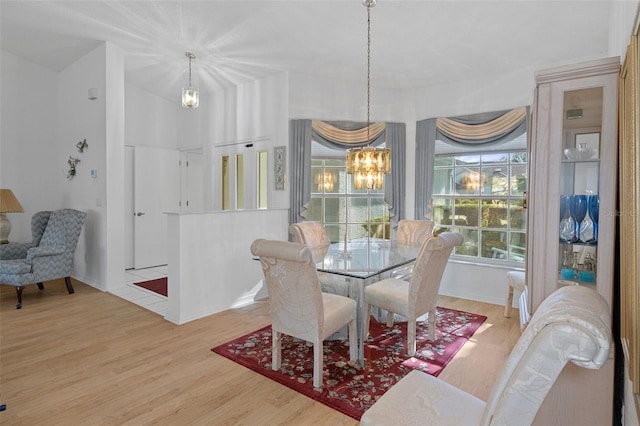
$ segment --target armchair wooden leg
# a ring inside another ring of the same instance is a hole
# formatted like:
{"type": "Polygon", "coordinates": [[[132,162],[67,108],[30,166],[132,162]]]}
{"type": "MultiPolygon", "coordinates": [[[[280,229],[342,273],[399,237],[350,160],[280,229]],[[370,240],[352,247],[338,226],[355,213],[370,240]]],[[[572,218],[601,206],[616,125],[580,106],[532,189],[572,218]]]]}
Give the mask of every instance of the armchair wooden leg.
{"type": "Polygon", "coordinates": [[[17,286],[16,289],[18,302],[16,306],[16,309],[21,309],[22,305],[22,293],[24,289],[24,286],[17,286]]]}
{"type": "Polygon", "coordinates": [[[38,282],[40,283],[37,283],[37,285],[40,290],[44,290],[44,286],[42,282],[38,282]]]}
{"type": "Polygon", "coordinates": [[[73,294],[74,293],[74,289],[71,282],[70,277],[65,277],[65,283],[69,294],[73,294]]]}

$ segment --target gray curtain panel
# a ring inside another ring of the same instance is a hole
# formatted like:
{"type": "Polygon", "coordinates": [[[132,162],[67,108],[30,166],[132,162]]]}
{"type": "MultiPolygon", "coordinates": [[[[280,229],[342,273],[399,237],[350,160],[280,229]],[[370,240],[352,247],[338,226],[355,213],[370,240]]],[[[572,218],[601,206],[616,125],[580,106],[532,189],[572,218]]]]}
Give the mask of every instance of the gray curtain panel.
{"type": "Polygon", "coordinates": [[[485,137],[477,136],[472,139],[456,137],[438,126],[438,119],[434,118],[422,120],[416,123],[416,146],[415,219],[431,219],[431,200],[432,194],[435,151],[435,142],[439,140],[451,145],[475,148],[499,144],[515,138],[525,133],[529,126],[529,107],[525,107],[523,115],[520,108],[512,110],[484,113],[450,118],[446,119],[452,122],[470,126],[484,126],[493,122],[498,122],[506,117],[521,114],[521,118],[506,127],[500,132],[493,131],[485,137]]]}
{"type": "Polygon", "coordinates": [[[385,201],[390,207],[390,214],[393,221],[397,224],[400,220],[405,218],[405,213],[404,209],[406,193],[406,125],[403,123],[388,123],[386,125],[386,147],[391,149],[391,171],[390,175],[386,177],[385,190],[385,201]]]}
{"type": "Polygon", "coordinates": [[[291,120],[290,125],[289,161],[290,167],[290,197],[289,224],[295,223],[304,220],[306,207],[310,199],[311,187],[311,120],[303,119],[291,120]]]}

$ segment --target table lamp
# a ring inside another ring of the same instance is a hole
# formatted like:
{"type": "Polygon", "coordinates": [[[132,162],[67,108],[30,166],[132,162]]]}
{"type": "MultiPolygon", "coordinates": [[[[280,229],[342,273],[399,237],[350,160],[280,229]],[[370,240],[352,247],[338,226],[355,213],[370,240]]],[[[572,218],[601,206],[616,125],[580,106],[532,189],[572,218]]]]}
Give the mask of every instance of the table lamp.
{"type": "Polygon", "coordinates": [[[8,244],[8,238],[11,228],[10,222],[4,213],[24,212],[23,208],[13,193],[10,189],[0,189],[0,244],[8,244]]]}

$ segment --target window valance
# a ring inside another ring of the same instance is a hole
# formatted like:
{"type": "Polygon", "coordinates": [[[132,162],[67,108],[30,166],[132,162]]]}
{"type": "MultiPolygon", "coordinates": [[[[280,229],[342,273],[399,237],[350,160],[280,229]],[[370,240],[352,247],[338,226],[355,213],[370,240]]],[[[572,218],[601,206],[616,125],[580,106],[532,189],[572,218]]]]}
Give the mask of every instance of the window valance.
{"type": "Polygon", "coordinates": [[[372,123],[368,126],[369,132],[367,134],[367,126],[360,123],[350,122],[343,122],[335,123],[316,120],[312,120],[312,133],[316,141],[325,146],[336,148],[348,148],[366,146],[370,141],[372,145],[377,145],[384,141],[384,134],[386,127],[386,123],[372,123]]]}
{"type": "Polygon", "coordinates": [[[450,138],[459,142],[469,142],[477,141],[484,143],[500,139],[512,132],[524,123],[527,115],[527,111],[526,107],[521,107],[507,112],[495,118],[485,122],[468,123],[464,120],[453,118],[436,118],[436,129],[450,138]]]}

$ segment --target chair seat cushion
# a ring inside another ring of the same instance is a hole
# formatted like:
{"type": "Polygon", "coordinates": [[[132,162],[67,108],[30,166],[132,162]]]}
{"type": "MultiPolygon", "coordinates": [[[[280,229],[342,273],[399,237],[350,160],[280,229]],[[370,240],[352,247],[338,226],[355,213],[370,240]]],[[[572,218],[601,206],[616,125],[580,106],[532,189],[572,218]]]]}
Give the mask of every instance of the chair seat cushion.
{"type": "Polygon", "coordinates": [[[508,285],[520,291],[524,291],[525,287],[525,273],[521,271],[509,271],[507,273],[508,285]]]}
{"type": "Polygon", "coordinates": [[[322,331],[322,340],[323,340],[346,325],[352,320],[356,319],[357,302],[354,300],[343,296],[327,293],[322,293],[322,299],[324,307],[324,328],[322,331]]]}
{"type": "Polygon", "coordinates": [[[486,404],[481,400],[441,380],[420,371],[413,370],[389,390],[370,408],[363,414],[360,425],[424,425],[428,424],[437,425],[480,425],[486,404]]]}
{"type": "Polygon", "coordinates": [[[408,313],[408,301],[409,283],[403,280],[393,278],[389,278],[366,287],[365,290],[365,299],[366,303],[388,310],[392,312],[407,315],[408,313]]]}
{"type": "Polygon", "coordinates": [[[25,274],[31,272],[32,265],[24,261],[24,259],[11,259],[7,260],[0,260],[0,274],[25,274]]]}

